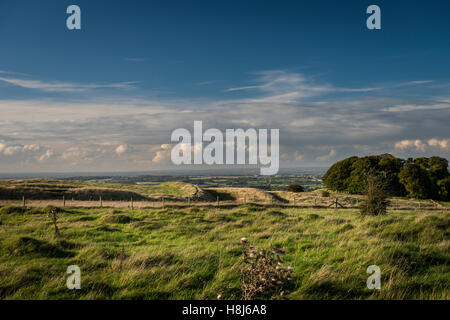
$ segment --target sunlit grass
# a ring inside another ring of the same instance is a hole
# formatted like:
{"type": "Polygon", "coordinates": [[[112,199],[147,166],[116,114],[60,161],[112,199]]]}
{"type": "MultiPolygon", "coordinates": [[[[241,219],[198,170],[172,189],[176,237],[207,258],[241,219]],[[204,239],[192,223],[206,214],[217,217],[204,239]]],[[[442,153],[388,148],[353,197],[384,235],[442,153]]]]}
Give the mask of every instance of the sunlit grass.
{"type": "Polygon", "coordinates": [[[294,267],[292,287],[286,298],[293,299],[448,299],[450,279],[450,212],[395,211],[381,217],[361,217],[357,210],[311,209],[266,209],[256,206],[248,205],[232,209],[144,209],[140,210],[99,208],[95,209],[67,208],[59,214],[58,226],[61,233],[61,238],[53,238],[53,227],[45,209],[30,209],[24,212],[10,208],[0,209],[0,299],[215,299],[219,293],[225,299],[240,299],[240,271],[242,250],[238,239],[246,236],[252,244],[258,247],[280,246],[286,248],[285,263],[294,267]],[[382,286],[380,292],[366,289],[367,267],[374,264],[381,268],[382,286]],[[67,266],[77,264],[82,271],[81,290],[66,289],[67,266]],[[125,254],[121,257],[122,247],[125,254]]]}

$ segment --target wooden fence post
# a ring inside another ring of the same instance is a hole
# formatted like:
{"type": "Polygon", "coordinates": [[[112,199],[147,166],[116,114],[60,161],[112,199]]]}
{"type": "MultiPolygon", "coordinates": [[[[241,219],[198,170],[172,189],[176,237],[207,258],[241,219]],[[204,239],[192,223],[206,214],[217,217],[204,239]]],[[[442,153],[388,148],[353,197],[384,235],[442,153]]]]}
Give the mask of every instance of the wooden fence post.
{"type": "Polygon", "coordinates": [[[217,206],[219,209],[220,203],[219,196],[217,196],[217,206]]]}
{"type": "Polygon", "coordinates": [[[100,194],[100,207],[102,207],[102,196],[100,194]]]}
{"type": "Polygon", "coordinates": [[[63,196],[63,207],[65,207],[66,203],[64,194],[63,196]]]}
{"type": "Polygon", "coordinates": [[[23,207],[26,207],[26,202],[25,197],[24,195],[22,201],[23,199],[23,207]]]}
{"type": "Polygon", "coordinates": [[[133,210],[134,209],[133,198],[132,196],[131,198],[131,209],[133,210]]]}

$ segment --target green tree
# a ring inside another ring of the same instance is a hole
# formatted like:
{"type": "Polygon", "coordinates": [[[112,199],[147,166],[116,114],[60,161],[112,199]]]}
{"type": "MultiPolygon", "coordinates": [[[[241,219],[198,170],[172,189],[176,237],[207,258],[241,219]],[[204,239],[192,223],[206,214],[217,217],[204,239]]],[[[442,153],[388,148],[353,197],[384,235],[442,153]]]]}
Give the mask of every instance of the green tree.
{"type": "Polygon", "coordinates": [[[384,178],[384,180],[386,191],[389,195],[398,196],[402,196],[406,195],[406,191],[404,187],[400,182],[398,176],[399,173],[403,167],[405,162],[403,159],[398,158],[391,156],[390,157],[386,156],[381,158],[378,164],[380,169],[380,173],[384,178]]]}
{"type": "Polygon", "coordinates": [[[368,157],[360,158],[352,164],[352,171],[350,177],[348,181],[348,186],[347,191],[353,194],[364,194],[366,185],[368,174],[377,174],[379,171],[378,164],[379,160],[379,156],[366,156],[368,157]]]}
{"type": "Polygon", "coordinates": [[[365,192],[368,175],[374,175],[379,176],[383,181],[387,194],[394,196],[403,196],[407,195],[411,197],[439,199],[446,197],[446,178],[450,177],[448,166],[449,163],[447,159],[435,156],[430,158],[424,157],[403,159],[397,158],[389,154],[384,154],[375,156],[367,156],[362,158],[354,157],[347,158],[332,165],[323,178],[323,182],[328,189],[338,191],[346,191],[353,194],[361,194],[365,192]]]}
{"type": "Polygon", "coordinates": [[[444,179],[438,181],[437,185],[439,189],[439,199],[442,200],[446,201],[450,201],[450,177],[448,177],[444,179]]]}
{"type": "Polygon", "coordinates": [[[448,160],[437,156],[434,156],[429,158],[425,157],[422,157],[415,159],[414,163],[420,166],[424,170],[426,171],[428,175],[431,182],[430,186],[429,195],[430,198],[437,199],[441,196],[439,196],[440,191],[438,185],[438,181],[442,180],[449,176],[448,167],[448,160]]]}
{"type": "Polygon", "coordinates": [[[449,163],[447,159],[435,156],[430,158],[429,158],[428,162],[431,179],[437,183],[437,181],[442,180],[450,176],[450,172],[449,174],[448,167],[449,163]]]}
{"type": "Polygon", "coordinates": [[[331,190],[340,191],[347,191],[348,185],[348,180],[351,174],[352,168],[353,163],[359,159],[355,156],[343,160],[336,163],[332,165],[323,177],[322,180],[326,187],[331,190]]]}
{"type": "Polygon", "coordinates": [[[424,199],[432,197],[432,183],[426,169],[419,164],[414,163],[406,163],[399,174],[399,180],[403,185],[408,193],[408,196],[415,198],[424,199]]]}

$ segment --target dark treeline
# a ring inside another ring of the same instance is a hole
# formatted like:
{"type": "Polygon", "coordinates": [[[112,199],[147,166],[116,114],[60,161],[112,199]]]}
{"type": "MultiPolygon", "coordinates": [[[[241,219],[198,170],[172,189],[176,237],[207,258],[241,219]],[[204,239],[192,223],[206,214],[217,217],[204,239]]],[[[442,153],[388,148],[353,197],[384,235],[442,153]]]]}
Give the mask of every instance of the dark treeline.
{"type": "Polygon", "coordinates": [[[403,159],[388,154],[373,156],[368,156],[360,158],[355,156],[345,159],[334,164],[326,173],[323,177],[323,182],[327,188],[337,191],[346,191],[353,194],[362,194],[365,190],[368,175],[376,175],[381,177],[384,182],[386,189],[391,196],[406,196],[421,199],[450,200],[450,176],[447,159],[435,156],[428,158],[424,157],[403,159]]]}

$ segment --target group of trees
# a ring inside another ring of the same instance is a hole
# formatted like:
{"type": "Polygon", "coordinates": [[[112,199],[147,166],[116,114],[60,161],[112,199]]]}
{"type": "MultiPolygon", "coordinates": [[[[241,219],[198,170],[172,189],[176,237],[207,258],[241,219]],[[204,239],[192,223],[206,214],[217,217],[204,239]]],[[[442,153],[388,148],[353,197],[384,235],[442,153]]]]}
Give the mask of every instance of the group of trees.
{"type": "Polygon", "coordinates": [[[407,196],[420,199],[450,200],[450,176],[447,159],[435,156],[429,158],[423,157],[414,159],[409,157],[407,160],[395,157],[389,154],[370,156],[360,158],[355,156],[345,159],[334,164],[323,177],[323,181],[327,188],[337,191],[346,191],[353,194],[363,194],[366,190],[367,180],[368,176],[373,175],[378,176],[384,183],[387,193],[392,196],[407,196]]]}

